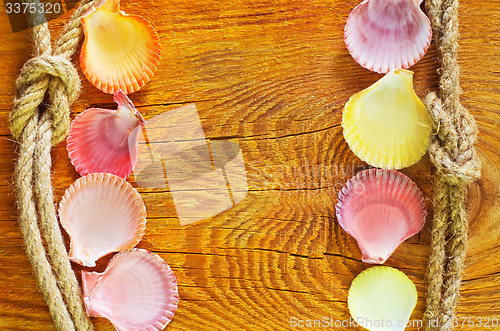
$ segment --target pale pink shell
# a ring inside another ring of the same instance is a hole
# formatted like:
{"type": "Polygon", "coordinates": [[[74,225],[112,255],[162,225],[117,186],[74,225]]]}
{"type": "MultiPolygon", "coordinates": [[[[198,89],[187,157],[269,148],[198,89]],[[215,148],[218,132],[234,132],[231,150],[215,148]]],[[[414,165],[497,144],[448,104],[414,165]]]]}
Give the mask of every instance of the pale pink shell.
{"type": "Polygon", "coordinates": [[[112,110],[96,108],[87,109],[76,117],[73,121],[68,134],[67,143],[68,154],[73,165],[80,175],[85,175],[90,173],[103,172],[114,174],[123,178],[128,177],[137,163],[138,143],[139,135],[146,122],[125,94],[120,90],[115,93],[114,98],[118,105],[118,110],[112,110]]]}
{"type": "Polygon", "coordinates": [[[353,58],[362,66],[372,71],[380,73],[387,73],[394,69],[409,68],[424,56],[431,42],[432,34],[430,22],[419,6],[420,1],[410,0],[365,0],[352,11],[347,21],[344,32],[344,37],[346,46],[353,58]]]}
{"type": "Polygon", "coordinates": [[[370,169],[359,173],[354,177],[350,179],[339,193],[336,208],[337,219],[342,228],[356,239],[361,250],[363,262],[383,264],[399,245],[408,238],[420,231],[425,223],[426,213],[424,198],[421,192],[414,182],[402,173],[393,170],[377,169],[370,169]]]}
{"type": "Polygon", "coordinates": [[[117,254],[111,261],[103,273],[82,271],[83,290],[85,306],[89,315],[105,317],[110,320],[118,331],[162,330],[171,320],[175,314],[179,300],[176,278],[168,264],[157,255],[142,249],[134,249],[117,254]]]}
{"type": "Polygon", "coordinates": [[[73,183],[66,191],[59,205],[59,215],[61,225],[69,235],[71,239],[69,257],[72,261],[85,266],[93,267],[99,258],[110,253],[132,248],[139,243],[145,231],[146,225],[146,211],[144,203],[140,195],[130,184],[120,177],[105,173],[93,173],[80,178],[73,183]]]}

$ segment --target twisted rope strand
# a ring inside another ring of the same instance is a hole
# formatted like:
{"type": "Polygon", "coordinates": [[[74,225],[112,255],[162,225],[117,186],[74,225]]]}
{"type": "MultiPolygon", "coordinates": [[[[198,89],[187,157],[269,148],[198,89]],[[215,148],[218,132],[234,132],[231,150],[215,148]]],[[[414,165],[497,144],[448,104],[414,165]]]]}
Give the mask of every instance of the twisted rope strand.
{"type": "Polygon", "coordinates": [[[80,17],[90,9],[94,3],[94,0],[82,0],[80,4],[75,11],[68,22],[65,26],[61,35],[56,43],[56,48],[54,54],[57,55],[62,56],[66,58],[70,58],[74,53],[82,37],[82,26],[81,22],[80,17]]]}
{"type": "Polygon", "coordinates": [[[480,161],[474,147],[477,137],[477,127],[474,119],[460,103],[459,67],[457,60],[459,31],[458,26],[458,0],[428,0],[427,7],[434,33],[434,39],[440,54],[441,67],[440,71],[439,99],[435,93],[430,93],[426,98],[426,104],[433,122],[434,134],[430,142],[429,151],[430,157],[437,170],[434,188],[434,219],[432,232],[430,260],[426,278],[428,284],[427,307],[424,317],[424,330],[451,330],[455,316],[455,308],[458,302],[466,249],[468,222],[464,204],[466,192],[469,184],[480,177],[480,161]],[[432,319],[438,322],[437,327],[430,324],[432,319]]]}
{"type": "MultiPolygon", "coordinates": [[[[51,173],[51,164],[50,147],[64,140],[69,128],[69,108],[77,97],[80,90],[80,83],[77,71],[69,60],[74,53],[82,35],[80,16],[93,5],[91,0],[83,0],[66,26],[53,55],[50,43],[50,34],[46,22],[33,28],[34,50],[35,57],[25,63],[16,82],[18,92],[9,120],[11,133],[20,143],[19,158],[15,171],[19,213],[19,223],[24,239],[27,253],[57,329],[62,330],[92,330],[93,328],[83,306],[79,284],[71,268],[57,220],[50,177],[51,173]],[[48,95],[48,107],[44,113],[40,106],[48,95]],[[47,244],[49,261],[43,245],[42,235],[47,244]]],[[[43,22],[45,18],[31,17],[32,22],[43,22]]]]}
{"type": "Polygon", "coordinates": [[[450,237],[446,251],[449,257],[445,274],[444,292],[442,298],[440,316],[440,320],[442,324],[442,330],[452,330],[455,309],[459,299],[459,294],[464,266],[464,262],[466,253],[466,246],[468,226],[468,222],[465,210],[464,203],[467,186],[461,179],[457,180],[454,177],[453,181],[456,183],[450,185],[449,191],[450,193],[450,222],[448,228],[450,237]]]}
{"type": "Polygon", "coordinates": [[[39,211],[45,218],[41,223],[42,234],[47,245],[49,255],[53,270],[57,278],[59,287],[67,304],[68,309],[73,319],[76,330],[87,330],[91,329],[90,322],[82,305],[81,300],[82,294],[78,283],[68,258],[63,238],[58,223],[51,184],[51,158],[50,154],[52,133],[49,113],[45,112],[42,116],[38,123],[38,127],[37,143],[35,148],[34,161],[34,172],[36,173],[35,190],[38,201],[39,211]]]}
{"type": "MultiPolygon", "coordinates": [[[[450,202],[447,194],[448,188],[448,183],[442,177],[438,176],[434,184],[434,194],[433,199],[434,213],[433,226],[431,232],[431,249],[426,280],[427,284],[427,308],[424,314],[424,324],[430,327],[431,323],[439,318],[439,310],[441,298],[445,260],[445,248],[447,224],[447,218],[449,214],[450,202]]],[[[428,109],[435,109],[441,105],[440,101],[434,93],[427,95],[425,102],[428,109]]],[[[432,140],[431,144],[436,143],[436,140],[432,140]]],[[[437,330],[434,328],[429,328],[429,330],[437,330]]],[[[438,130],[435,126],[434,131],[438,130]]]]}
{"type": "Polygon", "coordinates": [[[17,188],[17,197],[19,213],[19,224],[25,243],[26,254],[29,258],[43,296],[48,305],[51,316],[59,330],[63,330],[74,331],[75,327],[67,310],[55,277],[52,272],[52,268],[46,256],[40,231],[37,221],[37,215],[32,187],[33,179],[33,159],[35,147],[38,117],[36,113],[28,122],[22,136],[19,147],[19,157],[15,172],[15,181],[17,188]]]}
{"type": "MultiPolygon", "coordinates": [[[[80,90],[80,83],[79,79],[68,82],[52,79],[49,84],[49,98],[51,102],[49,105],[49,111],[52,115],[52,136],[53,134],[52,143],[56,144],[65,139],[70,125],[70,114],[69,107],[76,99],[80,90]],[[57,111],[66,109],[69,111],[57,111]]],[[[71,58],[80,42],[82,35],[82,27],[80,18],[84,13],[90,9],[94,1],[92,0],[83,0],[80,5],[73,14],[56,43],[56,47],[54,51],[54,56],[66,59],[71,58]]],[[[75,68],[71,65],[66,68],[71,72],[66,73],[66,77],[74,77],[78,78],[78,74],[75,68]]]]}

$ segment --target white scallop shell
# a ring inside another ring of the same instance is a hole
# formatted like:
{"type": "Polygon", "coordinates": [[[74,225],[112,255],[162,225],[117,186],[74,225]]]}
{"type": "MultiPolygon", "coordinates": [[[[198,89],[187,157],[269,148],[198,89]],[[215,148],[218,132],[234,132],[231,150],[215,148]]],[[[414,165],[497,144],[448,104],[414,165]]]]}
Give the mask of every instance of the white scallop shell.
{"type": "Polygon", "coordinates": [[[430,21],[419,7],[420,1],[410,0],[365,0],[352,11],[347,21],[344,32],[344,37],[346,46],[353,58],[362,66],[372,71],[380,73],[387,73],[393,69],[408,68],[420,60],[425,54],[431,42],[432,36],[430,21]]]}
{"type": "Polygon", "coordinates": [[[84,300],[87,311],[91,316],[100,316],[109,319],[119,331],[162,330],[171,320],[175,314],[179,300],[176,278],[168,264],[157,255],[142,249],[134,249],[117,254],[111,261],[104,273],[82,271],[84,300]]]}
{"type": "Polygon", "coordinates": [[[67,189],[60,203],[59,210],[60,223],[69,235],[71,239],[69,258],[73,261],[85,266],[93,267],[99,258],[110,253],[132,248],[140,241],[144,233],[146,225],[146,210],[141,196],[128,182],[117,176],[105,173],[93,173],[78,179],[67,189]]]}

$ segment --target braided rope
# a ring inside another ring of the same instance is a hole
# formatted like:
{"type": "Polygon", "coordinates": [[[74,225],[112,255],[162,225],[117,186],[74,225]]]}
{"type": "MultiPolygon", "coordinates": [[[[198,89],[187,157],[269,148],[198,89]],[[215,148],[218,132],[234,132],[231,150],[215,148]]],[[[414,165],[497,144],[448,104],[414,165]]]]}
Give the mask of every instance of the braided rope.
{"type": "Polygon", "coordinates": [[[435,93],[431,93],[424,99],[433,121],[434,134],[429,147],[430,158],[437,170],[434,186],[434,216],[431,243],[431,251],[426,279],[428,284],[427,299],[427,307],[424,317],[424,330],[451,330],[455,314],[455,308],[458,302],[466,249],[468,222],[464,204],[466,192],[469,184],[480,177],[481,164],[474,147],[477,137],[477,127],[474,119],[460,103],[459,67],[457,60],[459,31],[458,26],[458,0],[428,0],[426,4],[433,29],[435,42],[440,55],[441,67],[440,71],[439,98],[435,93]]]}
{"type": "MultiPolygon", "coordinates": [[[[64,140],[70,125],[70,106],[76,99],[80,90],[80,83],[77,71],[70,61],[81,38],[82,33],[80,17],[92,5],[92,0],[83,0],[70,19],[57,43],[56,49],[52,52],[48,27],[46,22],[33,27],[34,50],[35,56],[25,63],[16,81],[18,95],[15,99],[13,109],[9,117],[10,132],[19,142],[19,156],[15,171],[15,180],[19,213],[19,223],[26,247],[26,252],[30,260],[40,288],[49,308],[51,315],[58,330],[93,330],[92,325],[83,305],[79,284],[71,267],[57,219],[53,198],[51,182],[51,146],[64,140]],[[47,104],[45,112],[41,106],[44,100],[47,104]],[[44,241],[47,245],[47,253],[44,247],[44,241]]],[[[41,17],[30,18],[35,21],[41,17]]]]}

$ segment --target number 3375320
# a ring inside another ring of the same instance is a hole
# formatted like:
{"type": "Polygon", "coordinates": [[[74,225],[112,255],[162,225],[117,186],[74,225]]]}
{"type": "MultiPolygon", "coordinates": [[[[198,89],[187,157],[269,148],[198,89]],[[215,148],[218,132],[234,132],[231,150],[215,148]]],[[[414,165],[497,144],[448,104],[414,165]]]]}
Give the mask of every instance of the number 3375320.
{"type": "Polygon", "coordinates": [[[28,13],[35,14],[37,13],[42,14],[53,14],[51,13],[57,14],[61,12],[61,5],[58,3],[32,3],[16,2],[12,3],[10,2],[5,3],[6,9],[7,14],[19,14],[23,13],[24,14],[28,13]]]}

